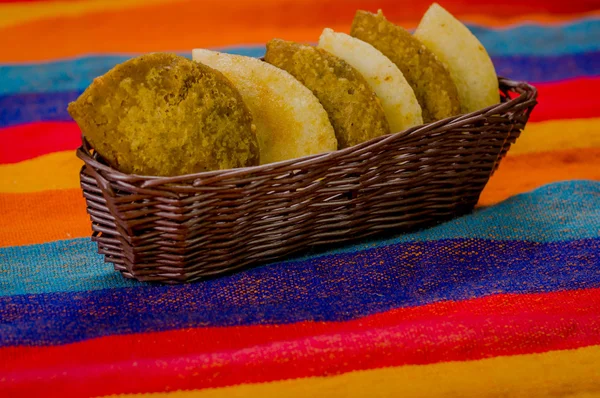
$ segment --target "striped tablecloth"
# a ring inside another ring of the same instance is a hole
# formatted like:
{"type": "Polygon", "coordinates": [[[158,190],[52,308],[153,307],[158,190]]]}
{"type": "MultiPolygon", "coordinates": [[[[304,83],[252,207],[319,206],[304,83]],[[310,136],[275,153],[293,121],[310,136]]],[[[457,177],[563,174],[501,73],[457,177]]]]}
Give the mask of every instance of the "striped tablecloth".
{"type": "Polygon", "coordinates": [[[598,0],[562,1],[535,0],[475,1],[448,0],[441,4],[467,23],[491,53],[499,75],[533,82],[539,89],[539,103],[525,132],[486,187],[476,212],[429,230],[365,242],[262,267],[205,283],[172,287],[143,284],[123,279],[96,252],[78,181],[79,160],[73,155],[81,134],[66,112],[67,103],[75,99],[93,78],[136,53],[170,50],[188,55],[193,47],[219,48],[250,55],[262,55],[265,42],[274,37],[315,42],[324,26],[347,32],[355,9],[383,10],[391,20],[413,29],[428,5],[428,1],[258,0],[201,1],[127,0],[0,1],[0,397],[95,396],[126,394],[215,397],[397,396],[594,396],[600,394],[600,9],[598,0]]]}

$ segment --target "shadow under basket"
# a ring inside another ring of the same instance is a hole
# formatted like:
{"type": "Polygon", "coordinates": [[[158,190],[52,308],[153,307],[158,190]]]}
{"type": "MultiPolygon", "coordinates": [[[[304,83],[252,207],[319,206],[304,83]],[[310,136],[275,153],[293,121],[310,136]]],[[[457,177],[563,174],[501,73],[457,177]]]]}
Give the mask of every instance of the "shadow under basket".
{"type": "Polygon", "coordinates": [[[474,208],[485,185],[503,157],[521,133],[536,102],[537,90],[526,83],[499,78],[502,102],[492,107],[377,138],[352,147],[330,153],[248,168],[205,172],[174,177],[150,177],[124,174],[108,166],[85,140],[76,153],[85,163],[80,173],[81,185],[92,224],[92,240],[97,242],[99,253],[127,278],[166,283],[190,282],[282,258],[313,247],[351,241],[387,231],[397,233],[430,226],[470,212],[474,208]]]}

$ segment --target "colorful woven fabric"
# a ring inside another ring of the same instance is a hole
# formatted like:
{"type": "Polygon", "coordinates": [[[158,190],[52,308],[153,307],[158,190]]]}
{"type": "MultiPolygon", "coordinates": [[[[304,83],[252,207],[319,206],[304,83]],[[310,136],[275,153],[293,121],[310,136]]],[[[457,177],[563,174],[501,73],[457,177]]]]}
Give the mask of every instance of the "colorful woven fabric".
{"type": "Polygon", "coordinates": [[[187,56],[192,47],[209,47],[254,56],[262,55],[265,42],[274,37],[315,42],[324,26],[347,32],[355,10],[382,8],[390,20],[413,29],[430,1],[254,0],[207,1],[128,0],[0,1],[0,314],[0,397],[130,396],[233,397],[561,396],[578,397],[600,396],[600,55],[600,4],[596,1],[446,1],[441,4],[466,22],[491,53],[499,75],[530,81],[539,88],[539,102],[524,133],[485,188],[477,209],[471,214],[427,230],[334,247],[218,279],[184,286],[150,285],[124,279],[97,255],[77,177],[81,164],[73,152],[80,143],[80,133],[65,108],[96,77],[135,53],[172,50],[187,56]]]}

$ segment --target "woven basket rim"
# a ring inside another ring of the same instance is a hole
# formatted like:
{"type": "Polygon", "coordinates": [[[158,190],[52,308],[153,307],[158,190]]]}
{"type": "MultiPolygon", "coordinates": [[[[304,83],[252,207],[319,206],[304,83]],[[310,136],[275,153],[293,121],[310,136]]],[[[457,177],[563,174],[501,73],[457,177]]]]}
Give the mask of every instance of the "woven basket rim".
{"type": "Polygon", "coordinates": [[[435,122],[416,126],[399,132],[386,134],[369,140],[353,146],[325,153],[312,155],[261,165],[229,169],[205,171],[174,176],[154,176],[124,173],[96,159],[92,152],[93,148],[82,134],[82,145],[76,150],[76,155],[88,165],[100,171],[110,174],[112,179],[120,181],[135,182],[145,181],[144,186],[164,185],[193,180],[199,180],[204,182],[216,178],[221,179],[237,177],[273,169],[283,169],[287,167],[298,168],[308,163],[315,164],[341,157],[351,153],[364,152],[370,152],[390,142],[411,137],[418,139],[421,135],[444,125],[446,130],[437,134],[443,134],[457,123],[463,124],[476,121],[488,116],[501,113],[506,110],[525,102],[536,101],[538,92],[535,87],[524,81],[518,81],[498,76],[500,87],[505,86],[509,89],[516,90],[520,95],[500,103],[472,112],[449,117],[435,122]]]}

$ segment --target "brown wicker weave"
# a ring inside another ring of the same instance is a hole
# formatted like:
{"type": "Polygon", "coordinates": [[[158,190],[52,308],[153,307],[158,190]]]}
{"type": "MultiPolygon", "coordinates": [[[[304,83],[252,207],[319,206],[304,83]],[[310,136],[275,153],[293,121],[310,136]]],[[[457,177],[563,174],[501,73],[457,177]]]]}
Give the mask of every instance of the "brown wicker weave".
{"type": "Polygon", "coordinates": [[[537,90],[528,84],[499,78],[503,103],[480,111],[413,128],[331,153],[249,168],[208,172],[174,177],[148,177],[123,174],[106,165],[85,141],[76,154],[85,162],[80,174],[82,187],[93,229],[92,239],[97,242],[99,253],[127,278],[170,283],[189,282],[277,259],[308,248],[359,239],[385,231],[402,232],[431,225],[472,211],[482,190],[501,159],[518,137],[536,103],[537,90]]]}

